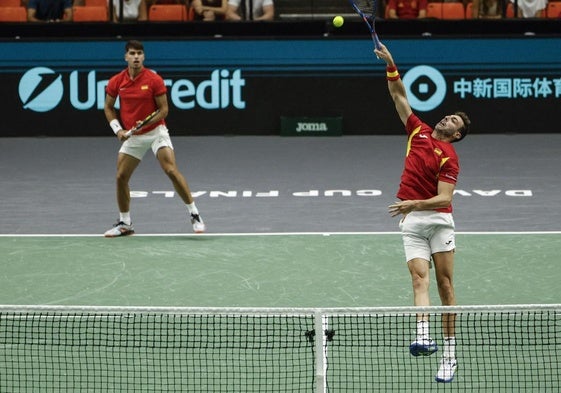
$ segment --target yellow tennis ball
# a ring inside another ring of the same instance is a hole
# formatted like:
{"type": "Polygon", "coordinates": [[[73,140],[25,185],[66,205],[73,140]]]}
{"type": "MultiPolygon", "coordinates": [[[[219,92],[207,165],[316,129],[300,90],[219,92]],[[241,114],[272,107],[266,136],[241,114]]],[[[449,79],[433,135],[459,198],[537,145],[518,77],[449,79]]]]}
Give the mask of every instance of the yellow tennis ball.
{"type": "Polygon", "coordinates": [[[338,28],[342,26],[344,23],[344,18],[341,16],[335,16],[333,19],[333,25],[338,28]]]}

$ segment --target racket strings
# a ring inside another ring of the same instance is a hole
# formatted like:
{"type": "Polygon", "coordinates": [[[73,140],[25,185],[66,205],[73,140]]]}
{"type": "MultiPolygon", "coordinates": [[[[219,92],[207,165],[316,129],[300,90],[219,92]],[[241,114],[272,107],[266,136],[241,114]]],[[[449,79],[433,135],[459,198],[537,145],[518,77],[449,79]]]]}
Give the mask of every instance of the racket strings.
{"type": "Polygon", "coordinates": [[[376,5],[376,1],[374,0],[352,0],[355,4],[360,10],[368,20],[369,24],[373,22],[375,18],[376,5]]]}

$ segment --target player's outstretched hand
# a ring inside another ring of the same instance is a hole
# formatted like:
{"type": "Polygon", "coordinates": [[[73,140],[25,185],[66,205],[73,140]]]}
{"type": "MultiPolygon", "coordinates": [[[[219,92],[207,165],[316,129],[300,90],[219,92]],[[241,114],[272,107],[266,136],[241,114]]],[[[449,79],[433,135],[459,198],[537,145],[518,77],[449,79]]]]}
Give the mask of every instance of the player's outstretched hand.
{"type": "Polygon", "coordinates": [[[380,49],[374,49],[374,53],[375,53],[377,57],[383,60],[387,63],[388,66],[393,66],[395,65],[391,54],[387,48],[384,44],[380,43],[380,49]]]}

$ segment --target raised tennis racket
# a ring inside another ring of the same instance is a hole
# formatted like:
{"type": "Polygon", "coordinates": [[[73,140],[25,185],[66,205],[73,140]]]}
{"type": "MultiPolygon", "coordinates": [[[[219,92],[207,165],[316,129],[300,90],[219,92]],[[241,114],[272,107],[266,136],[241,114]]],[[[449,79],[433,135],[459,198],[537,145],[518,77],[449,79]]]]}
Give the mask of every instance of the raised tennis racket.
{"type": "Polygon", "coordinates": [[[149,115],[139,123],[138,123],[125,134],[126,137],[130,137],[131,135],[135,135],[139,130],[151,120],[159,113],[159,109],[157,109],[149,115]]]}
{"type": "Polygon", "coordinates": [[[376,49],[381,50],[381,42],[379,39],[375,30],[375,24],[376,10],[377,4],[376,0],[348,0],[355,11],[363,20],[366,24],[370,32],[376,49]]]}

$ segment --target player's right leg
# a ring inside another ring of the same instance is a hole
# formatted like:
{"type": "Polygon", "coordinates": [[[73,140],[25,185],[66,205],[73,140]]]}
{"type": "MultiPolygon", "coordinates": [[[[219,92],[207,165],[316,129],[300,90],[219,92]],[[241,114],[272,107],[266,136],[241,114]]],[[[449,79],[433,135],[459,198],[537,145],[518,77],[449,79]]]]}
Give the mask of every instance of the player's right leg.
{"type": "MultiPolygon", "coordinates": [[[[422,258],[415,258],[407,262],[411,276],[413,288],[414,302],[416,306],[430,306],[429,291],[429,261],[422,258]]],[[[411,343],[409,349],[412,356],[429,356],[438,350],[436,342],[430,337],[429,326],[429,320],[428,315],[424,314],[417,314],[416,339],[411,343]]]]}
{"type": "MultiPolygon", "coordinates": [[[[430,305],[429,289],[431,252],[427,238],[425,218],[426,212],[412,212],[401,220],[400,225],[406,258],[412,282],[414,301],[415,306],[426,307],[430,305]]],[[[438,349],[436,342],[431,338],[429,330],[429,316],[425,314],[417,314],[416,335],[415,340],[411,343],[409,349],[412,356],[427,356],[435,353],[438,349]]]]}
{"type": "Polygon", "coordinates": [[[129,181],[134,171],[140,162],[141,160],[130,155],[120,152],[117,161],[116,186],[116,191],[117,203],[119,208],[120,216],[115,225],[104,233],[104,237],[112,237],[125,236],[134,234],[134,230],[130,216],[130,194],[129,181]]]}

